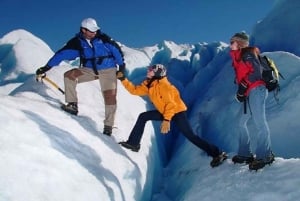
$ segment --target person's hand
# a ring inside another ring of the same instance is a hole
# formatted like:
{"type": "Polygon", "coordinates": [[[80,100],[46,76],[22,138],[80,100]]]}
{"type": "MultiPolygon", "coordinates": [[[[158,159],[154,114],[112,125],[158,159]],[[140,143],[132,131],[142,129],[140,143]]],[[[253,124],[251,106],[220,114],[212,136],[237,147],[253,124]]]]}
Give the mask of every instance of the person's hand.
{"type": "Polygon", "coordinates": [[[241,95],[244,95],[246,93],[247,89],[247,83],[243,81],[238,85],[238,88],[237,93],[241,95]]]}
{"type": "Polygon", "coordinates": [[[39,78],[44,78],[46,76],[46,72],[52,68],[50,67],[46,65],[46,66],[41,67],[36,70],[36,79],[38,82],[39,78]]]}
{"type": "Polygon", "coordinates": [[[241,82],[238,87],[238,89],[235,97],[238,102],[243,102],[247,99],[246,98],[245,94],[247,90],[247,85],[245,83],[241,82]]]}
{"type": "Polygon", "coordinates": [[[163,120],[162,124],[161,122],[161,133],[163,134],[167,134],[170,130],[170,121],[166,120],[163,120]]]}
{"type": "Polygon", "coordinates": [[[120,71],[124,73],[125,72],[126,64],[124,62],[121,66],[120,64],[119,67],[118,71],[120,71]]]}
{"type": "Polygon", "coordinates": [[[237,93],[235,97],[238,102],[244,102],[246,100],[246,96],[245,95],[241,95],[237,93]]]}
{"type": "Polygon", "coordinates": [[[116,75],[118,80],[119,79],[121,81],[123,81],[126,77],[124,73],[125,72],[119,71],[118,70],[116,75]]]}
{"type": "Polygon", "coordinates": [[[36,70],[36,75],[40,75],[44,74],[49,70],[52,68],[50,67],[46,65],[46,66],[41,67],[36,70]]]}

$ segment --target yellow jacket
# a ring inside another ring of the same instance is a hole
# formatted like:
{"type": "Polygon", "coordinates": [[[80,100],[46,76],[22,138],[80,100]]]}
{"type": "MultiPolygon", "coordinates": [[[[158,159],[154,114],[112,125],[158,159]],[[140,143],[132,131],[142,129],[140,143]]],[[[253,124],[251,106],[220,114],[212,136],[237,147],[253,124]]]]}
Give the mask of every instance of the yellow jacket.
{"type": "Polygon", "coordinates": [[[146,87],[150,80],[145,80],[139,85],[135,85],[127,79],[124,79],[122,82],[123,85],[131,94],[140,96],[144,96],[148,95],[150,100],[151,100],[155,107],[163,116],[165,120],[171,120],[172,117],[177,113],[188,110],[185,104],[182,100],[178,91],[168,80],[165,76],[164,78],[155,80],[151,83],[150,87],[146,87]]]}

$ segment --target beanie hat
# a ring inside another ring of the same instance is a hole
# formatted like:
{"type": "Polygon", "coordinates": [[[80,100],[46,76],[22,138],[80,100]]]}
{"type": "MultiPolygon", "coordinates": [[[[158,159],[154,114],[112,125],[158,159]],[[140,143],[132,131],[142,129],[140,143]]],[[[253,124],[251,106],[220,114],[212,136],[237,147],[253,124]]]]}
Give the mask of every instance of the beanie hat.
{"type": "Polygon", "coordinates": [[[249,36],[244,32],[239,32],[241,33],[236,33],[231,37],[230,41],[236,41],[238,43],[239,47],[243,48],[248,46],[249,44],[249,36]]]}

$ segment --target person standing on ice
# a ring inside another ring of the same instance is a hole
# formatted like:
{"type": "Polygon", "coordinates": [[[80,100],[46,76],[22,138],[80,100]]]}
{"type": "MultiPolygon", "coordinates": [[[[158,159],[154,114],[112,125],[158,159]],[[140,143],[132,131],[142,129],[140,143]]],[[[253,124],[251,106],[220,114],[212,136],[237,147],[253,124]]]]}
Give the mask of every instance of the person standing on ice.
{"type": "Polygon", "coordinates": [[[151,120],[158,121],[162,121],[160,129],[162,134],[166,134],[171,130],[171,121],[176,125],[184,136],[191,142],[199,148],[205,151],[210,156],[213,158],[210,164],[213,167],[220,165],[227,157],[226,153],[221,151],[217,146],[210,144],[196,135],[194,133],[186,115],[187,108],[180,96],[179,92],[176,87],[171,84],[166,77],[167,71],[164,65],[156,64],[149,67],[147,71],[147,77],[141,84],[136,86],[125,77],[124,72],[118,72],[117,77],[123,85],[131,94],[141,96],[148,96],[157,110],[147,111],[140,114],[133,128],[127,141],[119,142],[122,146],[133,151],[138,152],[140,148],[140,142],[143,135],[145,125],[147,121],[151,120]]]}
{"type": "Polygon", "coordinates": [[[258,56],[260,52],[257,47],[249,47],[249,37],[246,33],[242,32],[233,35],[230,40],[230,49],[231,47],[230,55],[233,62],[232,62],[235,73],[236,81],[238,88],[236,95],[236,101],[243,103],[240,111],[239,134],[239,144],[238,153],[231,159],[235,163],[249,163],[249,170],[257,170],[262,168],[267,164],[271,164],[274,160],[274,156],[271,150],[270,130],[266,118],[265,109],[265,105],[268,94],[264,81],[262,79],[260,62],[258,56]],[[252,118],[256,127],[258,137],[256,145],[255,158],[251,149],[250,141],[252,143],[253,134],[249,135],[249,131],[247,126],[248,120],[252,118]]]}
{"type": "Polygon", "coordinates": [[[69,40],[64,47],[56,52],[46,65],[37,69],[36,74],[38,76],[45,76],[45,73],[53,67],[59,65],[64,60],[75,60],[76,58],[80,58],[80,67],[72,69],[64,73],[65,97],[66,105],[62,105],[63,110],[76,116],[78,112],[78,101],[76,89],[77,84],[95,80],[99,80],[102,93],[105,105],[105,114],[103,134],[110,135],[112,134],[112,129],[115,119],[116,108],[117,78],[116,79],[117,65],[121,72],[125,71],[125,65],[122,51],[118,44],[107,35],[100,30],[95,19],[91,18],[86,18],[81,22],[80,31],[76,36],[69,40]]]}

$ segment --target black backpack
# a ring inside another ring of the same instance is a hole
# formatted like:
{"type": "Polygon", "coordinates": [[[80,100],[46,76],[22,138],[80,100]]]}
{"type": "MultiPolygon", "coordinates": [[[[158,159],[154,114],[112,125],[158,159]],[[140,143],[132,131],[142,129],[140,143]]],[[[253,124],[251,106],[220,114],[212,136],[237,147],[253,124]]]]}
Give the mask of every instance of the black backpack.
{"type": "Polygon", "coordinates": [[[258,55],[258,57],[260,61],[262,69],[262,77],[265,83],[266,83],[266,87],[270,93],[270,91],[275,91],[277,94],[280,90],[279,79],[280,76],[283,80],[284,78],[281,73],[280,73],[273,60],[266,56],[258,55]]]}

